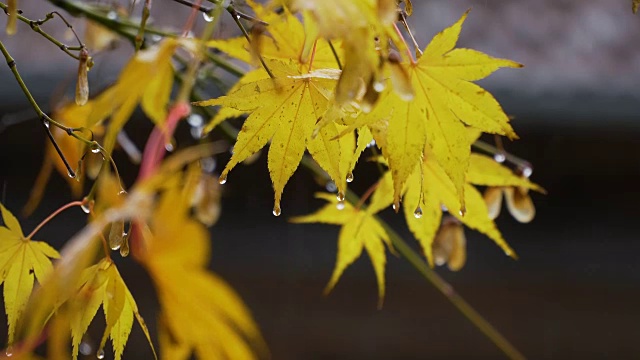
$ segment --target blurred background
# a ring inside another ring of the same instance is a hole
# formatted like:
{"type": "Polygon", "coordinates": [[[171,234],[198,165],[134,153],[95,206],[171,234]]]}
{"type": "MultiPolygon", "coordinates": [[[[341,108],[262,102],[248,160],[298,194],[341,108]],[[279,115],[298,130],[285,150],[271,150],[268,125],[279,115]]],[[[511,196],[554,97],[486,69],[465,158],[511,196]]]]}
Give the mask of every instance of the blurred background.
{"type": "MultiPolygon", "coordinates": [[[[500,100],[521,140],[505,143],[506,149],[534,164],[533,180],[547,189],[548,196],[533,195],[538,215],[530,225],[517,224],[504,210],[497,225],[521,258],[513,262],[485,237],[467,230],[468,262],[457,274],[440,267],[437,272],[530,359],[603,358],[627,359],[640,357],[640,311],[636,302],[640,295],[640,244],[638,237],[640,162],[640,92],[640,45],[640,18],[632,14],[630,0],[490,0],[414,0],[415,12],[409,21],[421,46],[425,46],[434,34],[456,21],[465,10],[472,8],[458,44],[526,64],[523,70],[502,70],[480,83],[500,100]]],[[[236,168],[223,188],[222,216],[212,230],[213,250],[212,268],[224,277],[241,295],[252,310],[275,359],[402,359],[500,358],[502,353],[404,260],[389,255],[387,270],[387,294],[383,310],[378,310],[375,277],[366,254],[348,269],[330,296],[321,295],[335,263],[338,227],[288,224],[287,217],[312,212],[322,204],[313,199],[313,193],[322,190],[309,173],[299,169],[285,189],[282,217],[272,217],[272,191],[264,155],[252,165],[236,168]]],[[[0,67],[0,200],[16,213],[25,203],[42,163],[45,135],[7,67],[0,67]]],[[[78,64],[21,23],[18,35],[11,38],[2,32],[0,37],[14,57],[34,97],[49,111],[61,97],[61,89],[72,89],[78,64]]],[[[148,275],[128,259],[121,261],[121,270],[149,326],[154,327],[156,302],[148,275]]],[[[132,52],[131,44],[121,42],[115,50],[98,54],[91,75],[92,89],[101,89],[114,81],[120,67],[132,52]]],[[[71,197],[64,179],[55,173],[45,193],[45,201],[23,226],[29,230],[71,197]]],[[[78,208],[61,215],[39,234],[59,247],[78,230],[84,215],[78,208]]],[[[155,0],[152,13],[156,24],[183,24],[190,11],[169,0],[155,0]]],[[[124,358],[147,358],[151,355],[136,324],[124,358]]],[[[55,8],[45,0],[20,1],[26,16],[39,19],[55,8]]],[[[357,167],[352,187],[361,193],[369,186],[376,170],[365,166],[357,167]]],[[[414,242],[401,216],[388,211],[382,215],[410,244],[414,242]]],[[[152,127],[142,118],[133,120],[127,130],[140,143],[152,127]]],[[[137,171],[121,153],[116,158],[127,180],[133,180],[137,171]]],[[[62,40],[69,36],[57,19],[44,26],[62,40]]],[[[231,23],[223,21],[220,36],[237,33],[231,23]]],[[[82,34],[83,20],[69,17],[82,34]]],[[[229,158],[228,153],[216,159],[222,167],[229,158]]],[[[188,127],[179,131],[188,138],[188,127]]],[[[198,15],[199,27],[205,21],[198,15]]],[[[2,14],[0,28],[6,23],[2,14]]]]}

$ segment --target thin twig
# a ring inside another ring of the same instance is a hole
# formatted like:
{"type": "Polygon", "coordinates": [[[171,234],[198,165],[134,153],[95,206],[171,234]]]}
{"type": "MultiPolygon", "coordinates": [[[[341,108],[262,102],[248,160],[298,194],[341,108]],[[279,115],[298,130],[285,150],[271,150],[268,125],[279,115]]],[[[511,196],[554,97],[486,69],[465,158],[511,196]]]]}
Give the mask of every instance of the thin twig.
{"type": "MultiPolygon", "coordinates": [[[[240,17],[235,9],[231,8],[229,11],[229,7],[227,10],[231,15],[234,21],[240,29],[243,34],[249,43],[251,43],[251,40],[249,35],[247,31],[241,22],[239,21],[240,17]]],[[[267,73],[272,79],[275,78],[275,77],[269,68],[266,64],[261,54],[257,53],[257,55],[261,64],[267,73]]]]}
{"type": "Polygon", "coordinates": [[[55,217],[59,214],[65,210],[75,206],[81,206],[85,203],[82,201],[74,201],[64,205],[55,211],[51,214],[36,227],[26,238],[31,240],[33,236],[45,225],[55,217]]]}

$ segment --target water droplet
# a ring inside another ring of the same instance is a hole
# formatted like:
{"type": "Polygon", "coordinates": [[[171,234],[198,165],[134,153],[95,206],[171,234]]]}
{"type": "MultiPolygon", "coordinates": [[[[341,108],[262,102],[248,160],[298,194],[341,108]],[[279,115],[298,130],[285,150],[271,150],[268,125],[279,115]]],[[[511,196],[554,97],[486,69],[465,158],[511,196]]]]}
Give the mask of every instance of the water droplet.
{"type": "Polygon", "coordinates": [[[8,346],[5,352],[7,357],[11,357],[13,354],[13,349],[10,345],[9,348],[8,346]]]}
{"type": "Polygon", "coordinates": [[[75,178],[76,176],[76,175],[72,170],[68,169],[67,172],[68,176],[71,178],[75,178]]]}
{"type": "Polygon", "coordinates": [[[423,215],[423,211],[422,211],[421,207],[418,206],[415,210],[414,212],[414,216],[416,219],[420,219],[423,215]]]}
{"type": "Polygon", "coordinates": [[[82,211],[86,213],[87,214],[91,213],[90,212],[90,208],[88,203],[83,203],[81,206],[82,211]]]}
{"type": "Polygon", "coordinates": [[[274,205],[273,212],[272,210],[273,215],[277,217],[281,215],[281,209],[279,205],[274,205]]]}
{"type": "Polygon", "coordinates": [[[105,353],[103,349],[99,349],[96,354],[96,357],[99,359],[104,359],[105,355],[105,353]]]}
{"type": "Polygon", "coordinates": [[[503,153],[496,153],[494,156],[494,160],[499,163],[503,163],[506,159],[506,155],[503,153]]]}
{"type": "Polygon", "coordinates": [[[45,126],[45,127],[50,128],[50,124],[49,120],[45,119],[44,118],[43,123],[45,126]]]}
{"type": "Polygon", "coordinates": [[[91,147],[91,152],[95,154],[100,153],[101,151],[101,150],[98,144],[93,144],[91,147]]]}
{"type": "Polygon", "coordinates": [[[328,181],[325,186],[326,190],[329,192],[334,192],[338,189],[333,181],[328,181]]]}
{"type": "Polygon", "coordinates": [[[346,179],[347,183],[349,183],[353,182],[354,178],[353,174],[351,171],[349,174],[348,172],[346,179]]]}
{"type": "Polygon", "coordinates": [[[188,124],[193,127],[199,127],[203,125],[204,121],[203,117],[199,114],[195,113],[192,113],[187,119],[188,124]]]}
{"type": "Polygon", "coordinates": [[[107,18],[111,20],[116,20],[118,17],[117,13],[114,11],[109,11],[107,14],[107,18]]]}
{"type": "Polygon", "coordinates": [[[86,356],[91,354],[92,350],[92,346],[87,342],[82,342],[79,346],[79,351],[81,354],[86,356]]]}
{"type": "Polygon", "coordinates": [[[448,212],[448,208],[444,205],[442,203],[441,208],[441,210],[444,212],[448,212]]]}
{"type": "Polygon", "coordinates": [[[382,81],[376,81],[373,86],[374,90],[379,93],[385,90],[386,86],[384,82],[382,81]]]}
{"type": "Polygon", "coordinates": [[[369,148],[375,146],[376,146],[376,142],[377,141],[373,140],[368,144],[367,143],[367,148],[369,148]]]}
{"type": "Polygon", "coordinates": [[[222,174],[219,178],[219,183],[220,185],[224,185],[227,181],[227,176],[226,174],[222,174]]]}
{"type": "Polygon", "coordinates": [[[175,148],[174,144],[171,142],[167,143],[166,142],[165,147],[166,151],[171,152],[173,152],[175,148]]]}
{"type": "Polygon", "coordinates": [[[203,13],[203,17],[206,22],[211,22],[215,19],[214,16],[212,16],[207,13],[203,13]]]}
{"type": "Polygon", "coordinates": [[[339,210],[343,210],[345,207],[346,206],[344,201],[340,201],[336,204],[336,208],[339,210]]]}
{"type": "Polygon", "coordinates": [[[463,217],[465,216],[466,212],[466,208],[462,207],[459,211],[459,215],[463,217]]]}
{"type": "Polygon", "coordinates": [[[396,211],[398,210],[398,206],[395,202],[392,206],[393,210],[396,211]]]}
{"type": "Polygon", "coordinates": [[[340,191],[339,193],[338,191],[337,197],[336,197],[339,202],[344,202],[345,198],[345,196],[344,192],[340,191]]]}
{"type": "Polygon", "coordinates": [[[521,168],[522,175],[527,178],[528,178],[532,175],[533,171],[532,167],[529,166],[525,166],[521,168]]]}
{"type": "Polygon", "coordinates": [[[208,157],[206,158],[201,159],[200,163],[203,171],[210,173],[211,173],[215,170],[217,163],[214,157],[208,157]]]}
{"type": "Polygon", "coordinates": [[[204,128],[200,126],[190,127],[190,133],[193,139],[202,139],[204,136],[204,128]]]}
{"type": "Polygon", "coordinates": [[[109,246],[113,251],[120,249],[123,242],[123,239],[126,234],[124,231],[124,220],[113,222],[110,229],[108,240],[109,240],[109,246]]]}
{"type": "Polygon", "coordinates": [[[162,40],[162,36],[157,34],[153,34],[151,37],[151,38],[153,42],[158,42],[162,40]]]}
{"type": "Polygon", "coordinates": [[[240,15],[236,15],[236,19],[239,20],[241,19],[241,16],[240,15]]]}

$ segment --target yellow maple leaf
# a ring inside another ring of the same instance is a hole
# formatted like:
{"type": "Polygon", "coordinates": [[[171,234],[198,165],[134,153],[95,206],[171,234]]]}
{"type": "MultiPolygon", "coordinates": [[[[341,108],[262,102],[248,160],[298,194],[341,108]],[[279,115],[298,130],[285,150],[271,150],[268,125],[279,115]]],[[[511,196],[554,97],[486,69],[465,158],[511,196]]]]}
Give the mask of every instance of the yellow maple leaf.
{"type": "Polygon", "coordinates": [[[376,275],[378,286],[379,301],[378,306],[382,306],[385,293],[385,273],[386,257],[384,244],[391,248],[390,239],[384,228],[374,216],[376,212],[390,205],[382,199],[372,198],[371,204],[365,211],[343,202],[339,202],[333,194],[320,193],[317,197],[330,202],[315,213],[304,216],[295,217],[289,220],[295,223],[322,223],[342,226],[338,237],[338,251],[336,263],[331,279],[325,289],[325,294],[330,292],[335,286],[345,270],[362,254],[363,249],[367,251],[376,275]]]}
{"type": "Polygon", "coordinates": [[[274,214],[279,215],[281,211],[280,202],[284,187],[298,166],[306,149],[318,163],[331,177],[343,195],[346,188],[347,167],[355,146],[353,134],[334,140],[341,133],[335,124],[324,127],[316,138],[311,137],[317,120],[326,111],[337,77],[335,73],[321,71],[301,74],[295,62],[285,63],[271,59],[268,63],[276,78],[259,80],[242,85],[227,95],[219,98],[195,103],[200,106],[220,105],[251,113],[242,126],[233,149],[233,155],[220,176],[220,182],[224,184],[231,169],[261,149],[271,140],[268,155],[268,163],[275,194],[274,214]]]}
{"type": "Polygon", "coordinates": [[[385,138],[375,140],[382,145],[383,154],[387,160],[394,179],[394,202],[399,203],[403,186],[420,160],[425,144],[431,146],[435,157],[453,183],[459,199],[464,210],[464,186],[470,153],[470,147],[465,129],[465,124],[489,133],[505,135],[511,138],[517,137],[509,123],[509,119],[493,96],[473,82],[487,76],[501,67],[521,67],[522,65],[509,60],[494,58],[475,50],[460,48],[454,49],[467,13],[465,13],[456,23],[435,36],[416,63],[404,64],[416,95],[412,101],[406,101],[389,87],[371,113],[358,120],[356,126],[378,122],[382,119],[388,123],[383,134],[385,138]]]}
{"type": "MultiPolygon", "coordinates": [[[[277,59],[283,61],[298,60],[300,64],[306,63],[301,57],[305,43],[305,34],[303,25],[298,18],[285,8],[282,14],[278,14],[267,7],[250,0],[246,3],[253,9],[257,18],[269,24],[266,28],[268,36],[262,36],[266,39],[260,40],[260,55],[265,59],[277,59]]],[[[247,63],[251,63],[251,48],[246,38],[242,36],[224,40],[210,40],[206,45],[219,49],[229,56],[247,63]]],[[[317,42],[313,63],[314,68],[337,68],[337,61],[327,41],[317,42]]]]}
{"type": "Polygon", "coordinates": [[[464,200],[467,207],[467,212],[463,216],[460,211],[461,205],[456,188],[427,145],[424,154],[424,159],[411,175],[406,184],[403,207],[406,221],[410,229],[421,245],[429,263],[433,266],[432,244],[441,222],[443,207],[453,216],[470,228],[478,231],[488,236],[509,256],[516,257],[515,253],[504,239],[490,216],[489,211],[481,193],[471,184],[490,186],[518,186],[538,191],[543,191],[540,187],[527,179],[518,176],[508,169],[486,156],[475,154],[471,155],[471,163],[464,187],[464,200]]]}
{"type": "Polygon", "coordinates": [[[106,327],[99,346],[98,355],[104,356],[104,347],[107,339],[111,338],[115,359],[120,360],[133,325],[134,315],[151,345],[150,335],[145,323],[138,311],[136,303],[113,262],[109,259],[105,258],[95,265],[83,271],[80,277],[78,294],[72,299],[70,320],[73,350],[72,357],[77,360],[79,347],[83,336],[101,305],[106,319],[106,327]]]}
{"type": "Polygon", "coordinates": [[[197,358],[208,359],[226,358],[233,359],[253,359],[257,357],[254,348],[264,352],[265,346],[257,326],[239,296],[220,278],[206,269],[209,262],[211,248],[208,232],[204,226],[189,217],[192,196],[199,179],[196,175],[186,178],[184,188],[175,186],[167,190],[159,201],[145,235],[145,249],[139,258],[151,276],[156,287],[161,308],[160,323],[160,342],[162,358],[170,359],[188,359],[193,353],[197,358]]]}
{"type": "Polygon", "coordinates": [[[11,345],[14,341],[17,323],[24,311],[32,291],[35,280],[42,281],[52,269],[52,264],[50,258],[60,258],[58,252],[45,242],[31,240],[25,236],[19,223],[12,213],[0,203],[0,208],[4,224],[0,229],[0,265],[1,273],[0,284],[4,283],[4,296],[5,310],[7,315],[9,328],[8,333],[8,344],[11,345]]]}

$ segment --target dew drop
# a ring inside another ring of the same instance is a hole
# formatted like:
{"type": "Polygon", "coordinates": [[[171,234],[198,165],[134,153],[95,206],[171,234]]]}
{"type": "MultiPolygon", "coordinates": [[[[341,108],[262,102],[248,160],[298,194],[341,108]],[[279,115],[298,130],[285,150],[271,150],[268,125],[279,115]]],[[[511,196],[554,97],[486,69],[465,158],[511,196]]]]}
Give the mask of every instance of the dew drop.
{"type": "Polygon", "coordinates": [[[167,143],[166,142],[165,147],[166,151],[171,152],[173,152],[175,148],[174,144],[171,142],[167,143]]]}
{"type": "Polygon", "coordinates": [[[70,170],[67,170],[67,174],[69,177],[73,179],[74,178],[76,178],[76,174],[70,170]]]}
{"type": "Polygon", "coordinates": [[[13,354],[13,349],[10,345],[6,350],[5,353],[7,357],[11,357],[13,354]]]}
{"type": "Polygon", "coordinates": [[[192,137],[193,138],[197,140],[198,139],[202,139],[204,136],[204,128],[200,126],[194,126],[190,128],[190,133],[192,137]]]}
{"type": "Polygon", "coordinates": [[[377,141],[373,140],[368,144],[367,143],[367,148],[369,148],[375,146],[376,146],[376,142],[377,141]]]}
{"type": "Polygon", "coordinates": [[[336,204],[336,208],[339,210],[343,210],[345,207],[345,203],[344,201],[340,201],[336,204]]]}
{"type": "Polygon", "coordinates": [[[107,14],[107,18],[111,20],[116,20],[118,17],[117,13],[114,11],[109,11],[107,14]]]}
{"type": "Polygon", "coordinates": [[[448,208],[444,205],[442,203],[441,208],[441,210],[444,212],[448,212],[448,208]]]}
{"type": "Polygon", "coordinates": [[[92,346],[87,342],[82,342],[79,346],[79,352],[83,355],[90,355],[92,351],[92,346]]]}
{"type": "Polygon", "coordinates": [[[88,203],[83,203],[81,206],[82,211],[86,213],[87,214],[91,213],[90,212],[90,208],[88,203]]]}
{"type": "Polygon", "coordinates": [[[338,189],[333,181],[328,181],[325,186],[326,190],[329,192],[334,192],[338,189]]]}
{"type": "Polygon", "coordinates": [[[273,215],[277,217],[281,215],[281,209],[279,205],[274,205],[273,212],[272,210],[273,215]]]}
{"type": "Polygon", "coordinates": [[[151,38],[153,42],[158,42],[162,40],[162,36],[157,34],[153,34],[151,37],[151,38]]]}
{"type": "Polygon", "coordinates": [[[209,173],[215,171],[217,163],[214,157],[208,157],[207,158],[203,158],[200,162],[202,170],[209,173]]]}
{"type": "Polygon", "coordinates": [[[398,210],[398,206],[395,202],[392,206],[393,210],[396,211],[398,210]]]}
{"type": "Polygon", "coordinates": [[[418,206],[415,210],[414,212],[414,216],[416,219],[420,219],[423,215],[423,211],[422,211],[421,207],[418,206]]]}
{"type": "Polygon", "coordinates": [[[506,158],[506,155],[503,153],[496,153],[494,156],[494,160],[499,163],[501,163],[505,162],[506,158]]]}
{"type": "Polygon", "coordinates": [[[203,117],[199,114],[195,113],[192,113],[187,119],[188,124],[193,127],[199,127],[203,125],[204,121],[203,117]]]}
{"type": "Polygon", "coordinates": [[[99,349],[96,354],[96,357],[99,359],[104,359],[105,355],[105,353],[103,349],[99,349]]]}
{"type": "Polygon", "coordinates": [[[219,183],[220,185],[224,185],[227,181],[227,177],[226,174],[222,174],[219,178],[219,183]]]}
{"type": "Polygon", "coordinates": [[[351,173],[350,171],[347,175],[346,179],[347,183],[349,183],[353,182],[354,178],[352,171],[351,173]]]}
{"type": "Polygon", "coordinates": [[[205,12],[204,14],[203,12],[203,17],[206,22],[211,22],[215,19],[214,16],[212,16],[205,12]]]}
{"type": "Polygon", "coordinates": [[[521,168],[522,175],[527,178],[528,178],[532,175],[533,171],[533,169],[529,166],[525,166],[521,168]]]}
{"type": "Polygon", "coordinates": [[[376,81],[373,86],[374,90],[379,93],[385,90],[386,86],[384,82],[380,81],[376,81]]]}
{"type": "Polygon", "coordinates": [[[101,152],[100,147],[96,144],[95,144],[91,146],[91,152],[95,154],[97,154],[101,152]]]}
{"type": "Polygon", "coordinates": [[[344,192],[340,191],[339,193],[338,191],[337,198],[338,202],[344,202],[345,198],[345,196],[344,192]]]}
{"type": "Polygon", "coordinates": [[[50,124],[49,120],[44,119],[43,121],[43,125],[44,124],[46,128],[50,128],[50,124]]]}
{"type": "Polygon", "coordinates": [[[465,209],[464,207],[460,209],[458,213],[460,216],[464,217],[466,213],[466,207],[465,209]]]}

